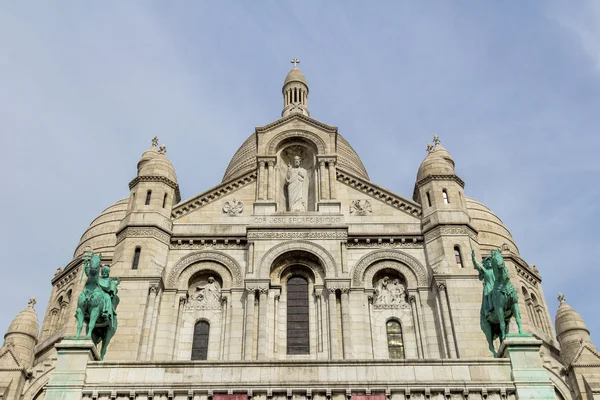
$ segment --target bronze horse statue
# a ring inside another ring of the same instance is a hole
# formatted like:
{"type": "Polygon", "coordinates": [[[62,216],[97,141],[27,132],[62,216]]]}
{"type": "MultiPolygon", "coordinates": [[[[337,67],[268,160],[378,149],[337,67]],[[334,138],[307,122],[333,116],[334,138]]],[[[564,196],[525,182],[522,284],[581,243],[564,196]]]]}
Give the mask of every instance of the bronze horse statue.
{"type": "Polygon", "coordinates": [[[108,346],[117,329],[117,316],[115,311],[119,301],[116,287],[121,281],[117,278],[109,278],[110,268],[107,266],[101,267],[101,254],[94,254],[89,250],[84,257],[84,271],[88,278],[78,300],[76,313],[77,325],[77,337],[80,337],[84,321],[86,324],[86,338],[92,339],[95,345],[102,342],[100,354],[103,360],[108,346]]]}
{"type": "Polygon", "coordinates": [[[502,256],[500,249],[490,251],[490,257],[483,258],[483,266],[477,263],[474,252],[472,252],[472,257],[475,269],[479,271],[479,279],[484,281],[484,286],[482,304],[480,311],[480,326],[486,337],[491,352],[496,358],[497,354],[494,344],[494,339],[499,338],[501,344],[505,339],[509,329],[510,318],[514,316],[520,334],[524,333],[522,327],[520,314],[518,306],[518,296],[517,291],[514,286],[510,281],[510,277],[502,256]]]}

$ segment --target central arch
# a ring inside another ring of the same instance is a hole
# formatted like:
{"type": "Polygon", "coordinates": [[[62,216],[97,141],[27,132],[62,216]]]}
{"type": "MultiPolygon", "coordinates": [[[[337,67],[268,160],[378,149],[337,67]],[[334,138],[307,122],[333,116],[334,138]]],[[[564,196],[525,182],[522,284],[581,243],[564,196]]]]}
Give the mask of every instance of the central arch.
{"type": "Polygon", "coordinates": [[[332,277],[337,276],[337,270],[335,261],[332,255],[322,247],[312,242],[301,240],[293,240],[280,243],[272,248],[263,256],[259,265],[259,276],[265,278],[270,276],[270,270],[273,263],[277,257],[287,252],[295,250],[302,250],[312,254],[318,258],[325,271],[326,277],[332,277]]]}

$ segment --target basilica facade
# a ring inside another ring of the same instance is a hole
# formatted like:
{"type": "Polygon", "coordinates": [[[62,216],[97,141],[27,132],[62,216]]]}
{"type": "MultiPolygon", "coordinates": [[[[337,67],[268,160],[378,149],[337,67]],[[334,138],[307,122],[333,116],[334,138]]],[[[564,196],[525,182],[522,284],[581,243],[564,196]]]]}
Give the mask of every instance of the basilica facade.
{"type": "Polygon", "coordinates": [[[39,323],[33,300],[10,326],[0,353],[0,399],[125,400],[190,400],[233,399],[323,400],[371,397],[375,400],[428,399],[600,399],[600,358],[582,318],[561,298],[554,331],[538,269],[520,257],[518,246],[500,219],[484,205],[468,196],[450,153],[436,135],[417,171],[413,195],[405,198],[372,182],[359,156],[337,128],[311,118],[308,106],[309,88],[303,73],[295,65],[284,80],[282,118],[255,129],[234,155],[219,185],[182,201],[175,169],[156,138],[138,161],[136,175],[129,183],[129,196],[104,210],[85,231],[70,263],[54,273],[51,297],[39,323]],[[480,328],[482,285],[471,256],[478,260],[499,248],[518,293],[524,331],[528,334],[507,338],[495,359],[480,328]],[[102,264],[109,265],[111,277],[118,277],[118,328],[102,361],[91,341],[75,337],[77,302],[86,280],[80,281],[85,253],[101,253],[102,264]]]}

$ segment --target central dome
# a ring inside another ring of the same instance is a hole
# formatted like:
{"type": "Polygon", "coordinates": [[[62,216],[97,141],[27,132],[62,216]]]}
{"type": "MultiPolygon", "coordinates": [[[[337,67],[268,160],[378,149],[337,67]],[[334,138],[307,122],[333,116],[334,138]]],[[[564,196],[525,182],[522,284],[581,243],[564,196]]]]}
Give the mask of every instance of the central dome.
{"type": "MultiPolygon", "coordinates": [[[[256,155],[257,157],[257,144],[256,133],[252,133],[240,147],[234,155],[229,164],[223,178],[222,183],[257,169],[256,155]]],[[[338,133],[337,149],[338,163],[339,167],[365,180],[369,180],[368,174],[360,158],[349,143],[338,133]]]]}

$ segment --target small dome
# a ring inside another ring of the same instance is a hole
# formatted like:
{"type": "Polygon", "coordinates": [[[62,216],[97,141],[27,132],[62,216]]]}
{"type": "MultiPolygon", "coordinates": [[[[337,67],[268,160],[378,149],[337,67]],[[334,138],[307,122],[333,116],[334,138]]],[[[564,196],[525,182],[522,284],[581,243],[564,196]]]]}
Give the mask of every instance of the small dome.
{"type": "Polygon", "coordinates": [[[112,257],[116,243],[116,233],[123,218],[125,217],[128,205],[128,199],[122,199],[106,209],[95,219],[92,222],[82,236],[73,256],[75,258],[83,254],[87,245],[95,251],[93,252],[101,253],[106,256],[112,257]]]}
{"type": "Polygon", "coordinates": [[[436,175],[455,175],[455,164],[449,152],[438,142],[433,148],[429,149],[429,152],[419,167],[417,175],[417,182],[419,182],[427,176],[436,175]]]}
{"type": "MultiPolygon", "coordinates": [[[[168,159],[165,154],[159,153],[158,155],[148,160],[143,162],[140,167],[138,163],[138,176],[157,176],[164,177],[170,180],[175,183],[177,183],[177,178],[174,167],[168,159]]],[[[145,155],[148,151],[144,153],[145,155]]]]}
{"type": "Polygon", "coordinates": [[[465,197],[466,205],[468,213],[471,218],[471,222],[479,232],[479,241],[481,250],[487,252],[491,250],[501,248],[504,244],[508,245],[509,249],[517,255],[519,255],[519,250],[510,232],[503,223],[500,218],[493,213],[490,209],[481,203],[471,198],[465,197]]]}
{"type": "Polygon", "coordinates": [[[8,335],[13,334],[24,334],[29,336],[37,342],[39,327],[38,318],[36,313],[34,309],[35,298],[31,298],[28,306],[16,316],[10,325],[4,337],[6,339],[8,335]]]}
{"type": "Polygon", "coordinates": [[[567,304],[563,295],[559,293],[560,304],[557,311],[555,319],[555,324],[557,336],[560,340],[563,335],[569,331],[578,330],[589,340],[589,331],[582,317],[572,307],[567,304]]]}
{"type": "Polygon", "coordinates": [[[287,75],[284,81],[284,86],[291,82],[298,82],[302,83],[307,86],[307,90],[308,89],[308,85],[305,77],[301,71],[297,68],[295,67],[290,70],[290,71],[287,75]]]}

